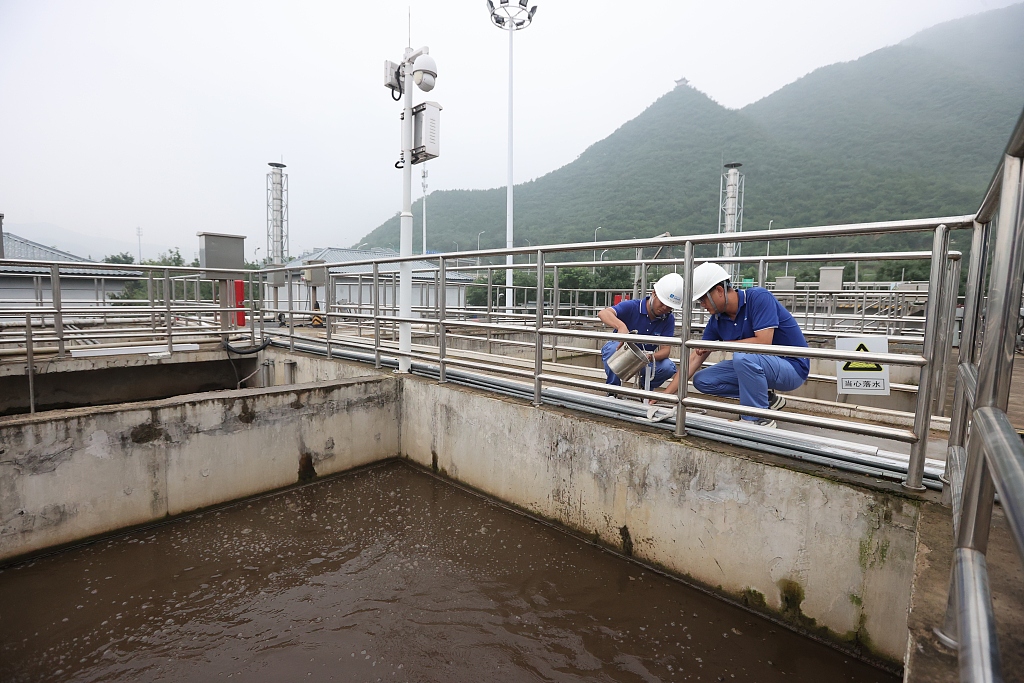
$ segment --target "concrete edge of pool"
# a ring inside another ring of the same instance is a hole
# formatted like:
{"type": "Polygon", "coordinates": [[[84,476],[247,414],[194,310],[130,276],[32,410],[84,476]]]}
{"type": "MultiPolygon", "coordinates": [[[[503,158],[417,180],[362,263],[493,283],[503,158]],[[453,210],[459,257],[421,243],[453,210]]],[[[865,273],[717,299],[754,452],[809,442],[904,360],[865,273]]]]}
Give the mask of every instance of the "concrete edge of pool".
{"type": "Polygon", "coordinates": [[[307,357],[297,376],[307,384],[191,395],[140,403],[67,410],[0,420],[0,563],[50,548],[292,485],[304,477],[337,473],[399,455],[499,501],[546,520],[890,669],[903,666],[908,644],[908,614],[917,558],[921,499],[872,480],[697,439],[676,440],[666,433],[483,393],[410,376],[399,377],[363,366],[307,357]]]}

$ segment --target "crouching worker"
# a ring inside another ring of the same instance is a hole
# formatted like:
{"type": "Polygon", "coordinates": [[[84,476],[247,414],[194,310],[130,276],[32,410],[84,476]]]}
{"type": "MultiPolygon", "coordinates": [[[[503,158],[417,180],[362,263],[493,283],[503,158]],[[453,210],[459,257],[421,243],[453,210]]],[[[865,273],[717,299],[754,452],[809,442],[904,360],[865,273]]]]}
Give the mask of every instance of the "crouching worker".
{"type": "MultiPolygon", "coordinates": [[[[627,334],[635,330],[639,335],[673,337],[675,330],[675,320],[672,311],[681,309],[683,290],[683,278],[676,273],[671,273],[658,280],[652,293],[642,299],[626,300],[600,311],[598,315],[599,319],[620,334],[627,334]]],[[[665,345],[641,344],[651,363],[638,376],[642,378],[653,375],[649,388],[660,387],[676,373],[677,367],[669,358],[672,347],[665,345]]],[[[602,347],[602,357],[606,374],[606,384],[621,386],[621,381],[608,366],[609,359],[623,342],[609,341],[602,347]]]]}
{"type": "MultiPolygon", "coordinates": [[[[725,269],[716,263],[704,263],[693,270],[693,300],[698,301],[711,316],[701,339],[709,341],[733,341],[742,343],[802,347],[808,346],[800,328],[789,311],[766,289],[757,287],[741,290],[734,289],[725,269]]],[[[805,382],[809,373],[809,360],[804,358],[745,353],[734,353],[732,358],[701,370],[702,363],[712,351],[694,348],[688,356],[687,379],[693,378],[694,387],[702,393],[739,400],[742,406],[780,410],[785,404],[785,398],[774,392],[794,390],[805,382]]],[[[743,420],[768,427],[776,427],[776,420],[743,416],[743,420]]],[[[679,373],[666,388],[666,393],[675,393],[678,387],[679,373]]]]}

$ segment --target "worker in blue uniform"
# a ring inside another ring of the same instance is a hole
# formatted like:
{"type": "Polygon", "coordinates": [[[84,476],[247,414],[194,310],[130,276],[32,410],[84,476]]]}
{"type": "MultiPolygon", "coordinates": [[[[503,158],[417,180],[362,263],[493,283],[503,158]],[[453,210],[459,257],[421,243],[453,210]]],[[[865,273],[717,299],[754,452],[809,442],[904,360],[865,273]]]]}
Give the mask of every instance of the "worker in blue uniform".
{"type": "MultiPolygon", "coordinates": [[[[743,343],[800,347],[809,346],[791,313],[766,289],[759,287],[738,290],[733,287],[728,272],[716,263],[704,263],[693,270],[693,301],[699,301],[710,316],[701,339],[711,341],[734,341],[743,343]]],[[[742,406],[779,410],[785,406],[785,398],[776,391],[791,391],[802,385],[808,377],[810,366],[807,358],[735,352],[731,360],[722,361],[708,368],[700,369],[710,350],[693,349],[688,358],[687,379],[693,378],[694,387],[702,393],[739,400],[742,406]]],[[[744,420],[766,427],[776,427],[775,419],[742,416],[744,420]]],[[[679,378],[677,374],[665,389],[666,394],[677,391],[679,378]]]]}
{"type": "MultiPolygon", "coordinates": [[[[681,309],[683,292],[683,278],[676,273],[671,273],[658,280],[651,295],[642,299],[624,300],[614,306],[601,310],[598,315],[599,319],[620,334],[627,334],[633,331],[641,335],[672,337],[675,332],[675,319],[672,311],[681,309]]],[[[649,388],[659,387],[676,374],[677,366],[669,358],[672,347],[665,345],[644,344],[640,345],[648,355],[649,365],[640,373],[640,377],[652,376],[649,388]]],[[[609,359],[623,342],[609,341],[602,347],[602,357],[606,374],[606,384],[621,386],[621,381],[608,366],[609,359]]]]}

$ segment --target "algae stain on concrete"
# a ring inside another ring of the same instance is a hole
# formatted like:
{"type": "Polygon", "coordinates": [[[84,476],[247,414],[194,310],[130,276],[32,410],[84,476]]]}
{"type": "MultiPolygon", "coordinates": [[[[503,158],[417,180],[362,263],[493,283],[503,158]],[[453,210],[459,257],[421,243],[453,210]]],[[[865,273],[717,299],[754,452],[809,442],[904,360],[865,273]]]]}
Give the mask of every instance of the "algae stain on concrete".
{"type": "Polygon", "coordinates": [[[802,613],[801,605],[805,598],[804,588],[797,582],[789,579],[782,579],[777,583],[780,591],[781,614],[788,620],[805,628],[810,629],[816,628],[816,620],[802,613]]]}
{"type": "Polygon", "coordinates": [[[167,432],[153,422],[147,422],[134,427],[131,431],[130,436],[133,443],[140,444],[148,443],[166,437],[167,432]]]}
{"type": "Polygon", "coordinates": [[[630,532],[627,526],[623,525],[619,530],[620,536],[622,540],[622,552],[627,556],[633,556],[633,543],[630,532]]]}
{"type": "Polygon", "coordinates": [[[742,604],[747,607],[755,610],[768,611],[767,603],[764,594],[752,588],[747,587],[741,594],[740,599],[742,604]]]}
{"type": "Polygon", "coordinates": [[[241,411],[238,417],[239,421],[245,424],[250,424],[255,421],[257,414],[248,401],[243,400],[241,411]]]}
{"type": "Polygon", "coordinates": [[[303,451],[300,457],[299,462],[298,478],[299,482],[309,481],[317,477],[317,473],[314,467],[312,453],[308,451],[303,451]]]}

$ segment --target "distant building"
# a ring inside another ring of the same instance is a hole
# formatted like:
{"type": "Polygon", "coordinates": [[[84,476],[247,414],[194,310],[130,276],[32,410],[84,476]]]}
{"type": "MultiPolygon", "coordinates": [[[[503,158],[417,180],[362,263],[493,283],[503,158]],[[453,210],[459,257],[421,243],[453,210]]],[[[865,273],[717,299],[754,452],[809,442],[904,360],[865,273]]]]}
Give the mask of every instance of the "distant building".
{"type": "MultiPolygon", "coordinates": [[[[372,301],[372,266],[368,264],[355,265],[334,265],[329,268],[335,282],[334,303],[340,307],[352,303],[354,311],[358,304],[369,305],[372,301]]],[[[377,248],[370,250],[335,248],[314,249],[294,258],[285,265],[294,268],[299,268],[309,261],[321,261],[327,264],[339,264],[389,256],[399,256],[394,250],[377,248]]],[[[423,260],[412,262],[413,272],[413,307],[433,307],[437,306],[435,285],[439,269],[436,261],[423,260]]],[[[466,303],[466,288],[475,278],[458,271],[447,271],[446,276],[446,302],[448,306],[463,307],[466,303]]],[[[399,263],[383,263],[378,268],[381,288],[381,307],[394,307],[397,294],[397,276],[399,263]]],[[[310,290],[302,280],[293,284],[293,301],[302,308],[311,309],[310,290]]],[[[321,310],[325,304],[323,288],[318,288],[317,296],[321,310]]],[[[287,294],[282,294],[281,301],[286,301],[287,294]]]]}
{"type": "MultiPolygon", "coordinates": [[[[83,264],[82,268],[61,266],[60,287],[62,301],[103,303],[113,295],[123,293],[126,279],[140,276],[137,271],[88,268],[87,265],[95,262],[58,249],[40,244],[5,231],[2,238],[4,255],[7,260],[58,262],[62,264],[83,264]]],[[[51,269],[49,265],[34,265],[27,263],[14,265],[0,264],[0,307],[19,307],[26,301],[34,301],[41,304],[52,301],[51,269]]]]}

